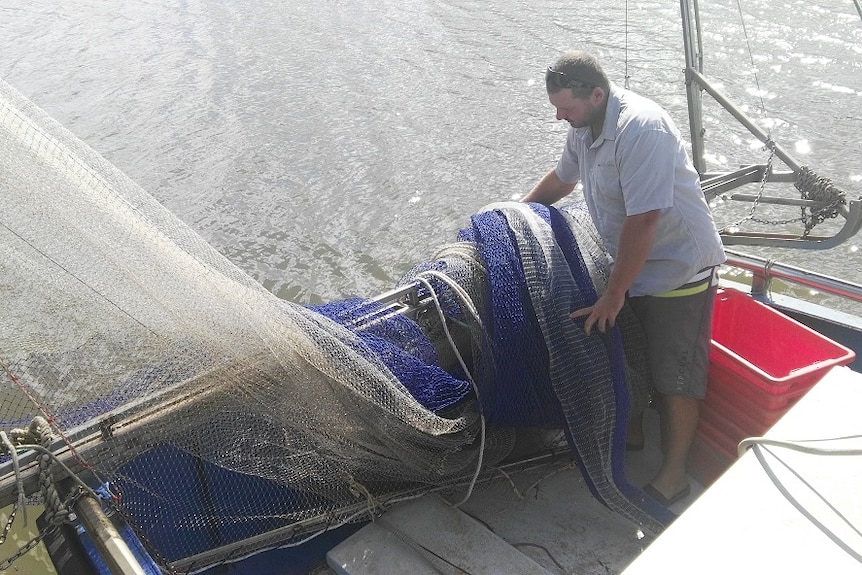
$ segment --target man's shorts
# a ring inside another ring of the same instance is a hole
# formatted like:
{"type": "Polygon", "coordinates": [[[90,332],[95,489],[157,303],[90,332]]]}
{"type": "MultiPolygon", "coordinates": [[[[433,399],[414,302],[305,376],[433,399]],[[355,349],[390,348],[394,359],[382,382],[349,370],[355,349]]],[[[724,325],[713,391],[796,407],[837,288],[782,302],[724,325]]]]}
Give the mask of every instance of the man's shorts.
{"type": "Polygon", "coordinates": [[[712,268],[706,278],[694,281],[669,292],[653,295],[628,298],[631,308],[640,321],[646,336],[650,368],[654,386],[659,393],[666,395],[681,395],[704,400],[706,391],[713,305],[717,287],[717,268],[712,268]]]}

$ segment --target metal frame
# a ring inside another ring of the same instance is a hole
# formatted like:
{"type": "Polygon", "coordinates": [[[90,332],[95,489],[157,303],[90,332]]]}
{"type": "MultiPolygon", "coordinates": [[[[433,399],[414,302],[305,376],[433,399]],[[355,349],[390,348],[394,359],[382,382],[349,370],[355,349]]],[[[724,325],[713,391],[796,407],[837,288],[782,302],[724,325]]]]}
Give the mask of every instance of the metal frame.
{"type": "MultiPolygon", "coordinates": [[[[703,75],[703,52],[698,0],[680,0],[680,4],[686,65],[685,78],[692,151],[692,161],[701,177],[704,193],[708,200],[718,195],[746,184],[758,182],[794,182],[796,173],[802,168],[802,164],[780,145],[770,140],[769,135],[757,126],[755,122],[736,106],[703,75]],[[764,164],[747,165],[733,172],[710,174],[706,172],[705,155],[705,129],[702,122],[702,98],[705,90],[708,94],[757,138],[771,149],[793,172],[774,172],[764,164]]],[[[833,236],[817,236],[793,234],[739,232],[721,234],[723,243],[727,245],[741,245],[796,248],[801,249],[828,249],[836,246],[857,234],[862,227],[862,207],[859,200],[848,200],[847,206],[841,206],[839,210],[844,219],[843,227],[833,236]]],[[[828,206],[827,202],[781,198],[761,195],[734,194],[728,199],[777,205],[793,205],[810,208],[814,211],[828,206]]]]}
{"type": "Polygon", "coordinates": [[[862,285],[828,276],[798,267],[777,263],[772,260],[728,250],[726,250],[727,256],[727,266],[750,271],[753,275],[751,290],[752,295],[764,295],[769,292],[771,281],[777,279],[816,290],[820,292],[838,296],[856,302],[862,303],[862,285]]]}

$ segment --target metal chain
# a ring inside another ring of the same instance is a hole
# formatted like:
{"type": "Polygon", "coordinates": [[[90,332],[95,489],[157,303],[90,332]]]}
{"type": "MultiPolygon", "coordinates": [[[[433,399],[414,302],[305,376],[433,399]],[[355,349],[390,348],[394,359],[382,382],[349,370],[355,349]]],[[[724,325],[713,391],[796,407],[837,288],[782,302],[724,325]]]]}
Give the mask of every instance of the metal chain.
{"type": "MultiPolygon", "coordinates": [[[[803,236],[808,236],[815,225],[829,217],[835,217],[838,213],[836,209],[847,201],[839,194],[833,201],[817,210],[811,210],[810,215],[806,215],[806,207],[801,208],[802,215],[797,217],[778,220],[767,220],[755,217],[755,213],[758,208],[765,191],[767,181],[775,156],[775,144],[770,138],[765,145],[770,151],[757,194],[747,215],[734,223],[724,226],[721,231],[725,231],[730,228],[739,226],[748,221],[766,225],[783,225],[800,222],[806,227],[803,236]]],[[[806,189],[813,187],[810,183],[816,176],[810,175],[808,168],[803,168],[802,182],[797,183],[797,188],[803,193],[803,199],[812,199],[806,189]]],[[[821,188],[831,184],[828,180],[826,184],[820,184],[821,188]]],[[[821,196],[825,193],[820,191],[821,196]]]]}
{"type": "Polygon", "coordinates": [[[743,218],[732,224],[726,226],[720,231],[726,231],[728,228],[737,227],[747,221],[754,221],[760,223],[770,223],[760,221],[754,218],[754,214],[764,194],[768,175],[771,171],[773,162],[775,155],[775,146],[770,137],[765,143],[770,152],[769,156],[766,163],[760,183],[758,192],[746,217],[743,218]]]}
{"type": "Polygon", "coordinates": [[[49,528],[39,533],[22,546],[17,552],[8,558],[0,562],[0,571],[5,571],[9,569],[13,563],[25,555],[41,543],[44,538],[51,534],[59,528],[59,525],[51,525],[49,528]]]}
{"type": "MultiPolygon", "coordinates": [[[[8,570],[13,563],[25,555],[41,543],[44,538],[58,530],[62,524],[69,521],[68,515],[58,515],[53,517],[49,526],[28,541],[14,554],[8,558],[0,562],[0,572],[8,570]]],[[[80,487],[70,492],[63,503],[63,505],[66,509],[70,509],[83,494],[83,490],[80,487]]],[[[10,518],[6,526],[10,527],[14,518],[10,518]]]]}
{"type": "Polygon", "coordinates": [[[17,513],[18,507],[14,506],[4,527],[2,533],[0,533],[0,545],[2,545],[6,540],[13,524],[17,513]]]}
{"type": "MultiPolygon", "coordinates": [[[[16,561],[41,543],[44,538],[58,530],[61,525],[70,521],[70,510],[78,499],[83,495],[84,491],[80,485],[68,493],[65,499],[61,501],[54,485],[51,472],[54,461],[50,455],[44,454],[39,457],[40,485],[45,505],[45,516],[49,523],[48,527],[29,540],[14,554],[0,563],[0,571],[6,571],[16,561]]],[[[52,436],[51,427],[44,418],[36,416],[27,429],[16,429],[11,432],[19,445],[28,443],[32,443],[47,448],[50,443],[52,436]]],[[[14,521],[16,514],[13,510],[2,532],[1,544],[5,541],[14,521]]],[[[15,450],[13,446],[9,445],[9,450],[15,450]]]]}
{"type": "MultiPolygon", "coordinates": [[[[736,223],[725,226],[721,231],[725,231],[729,228],[737,226],[747,221],[767,225],[782,225],[794,223],[801,223],[805,224],[811,219],[807,216],[803,216],[779,220],[766,220],[749,216],[740,220],[736,223]]],[[[837,206],[841,205],[841,202],[834,202],[817,211],[813,212],[812,216],[819,215],[824,212],[833,211],[837,206]]],[[[809,235],[811,228],[806,226],[806,230],[802,233],[803,237],[809,235]]]]}

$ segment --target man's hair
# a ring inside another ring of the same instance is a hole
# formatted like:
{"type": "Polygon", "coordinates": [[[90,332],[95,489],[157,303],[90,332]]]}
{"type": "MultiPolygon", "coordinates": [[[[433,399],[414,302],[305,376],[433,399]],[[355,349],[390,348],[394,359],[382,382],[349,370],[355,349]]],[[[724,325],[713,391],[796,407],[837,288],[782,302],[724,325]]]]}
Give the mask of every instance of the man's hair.
{"type": "Polygon", "coordinates": [[[592,91],[593,87],[601,87],[607,94],[610,90],[610,81],[596,58],[589,54],[582,52],[569,52],[560,56],[553,65],[546,72],[546,87],[548,92],[552,94],[567,88],[571,89],[574,96],[585,97],[592,91]]]}

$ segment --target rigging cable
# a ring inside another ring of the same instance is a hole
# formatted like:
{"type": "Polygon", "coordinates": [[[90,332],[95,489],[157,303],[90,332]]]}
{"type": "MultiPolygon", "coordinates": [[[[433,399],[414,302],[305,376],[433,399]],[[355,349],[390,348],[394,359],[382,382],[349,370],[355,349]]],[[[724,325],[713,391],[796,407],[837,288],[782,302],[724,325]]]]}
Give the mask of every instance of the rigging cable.
{"type": "Polygon", "coordinates": [[[628,0],[626,0],[625,7],[625,13],[624,46],[624,86],[627,90],[630,89],[629,75],[628,70],[628,0]]]}
{"type": "MultiPolygon", "coordinates": [[[[747,216],[735,224],[723,228],[734,227],[747,220],[765,224],[780,225],[797,221],[801,221],[805,227],[802,237],[808,237],[814,226],[828,218],[837,217],[840,213],[840,207],[846,203],[844,193],[834,187],[830,179],[820,178],[805,166],[794,170],[796,177],[795,187],[801,192],[802,200],[820,200],[826,204],[818,209],[801,206],[801,217],[782,220],[764,220],[753,217],[757,206],[765,191],[765,185],[771,172],[771,165],[776,152],[776,145],[772,137],[770,125],[767,121],[765,147],[770,153],[757,196],[747,216]],[[811,210],[810,215],[805,210],[811,210]]],[[[768,121],[769,117],[766,109],[762,90],[759,83],[758,71],[753,56],[750,39],[747,30],[740,0],[737,0],[737,6],[758,96],[763,117],[768,121]]],[[[853,0],[859,9],[858,0],[853,0]]]]}
{"type": "MultiPolygon", "coordinates": [[[[760,100],[761,108],[764,117],[768,117],[763,97],[763,93],[760,87],[757,68],[753,56],[753,52],[751,46],[750,39],[748,35],[744,17],[741,6],[740,0],[737,0],[737,7],[739,12],[740,20],[747,48],[758,96],[760,100]]],[[[767,135],[772,136],[769,133],[769,129],[767,126],[767,135]]]]}

